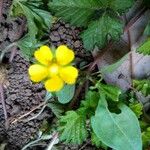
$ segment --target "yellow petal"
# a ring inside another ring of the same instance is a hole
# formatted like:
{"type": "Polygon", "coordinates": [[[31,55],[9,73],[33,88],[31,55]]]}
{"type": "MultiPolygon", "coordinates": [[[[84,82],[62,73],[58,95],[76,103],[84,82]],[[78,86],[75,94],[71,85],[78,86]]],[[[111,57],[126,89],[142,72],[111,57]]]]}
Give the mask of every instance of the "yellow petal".
{"type": "Polygon", "coordinates": [[[38,82],[44,79],[48,76],[48,71],[47,67],[41,66],[43,65],[33,64],[35,65],[31,65],[29,68],[28,72],[30,76],[30,79],[35,82],[38,82]]]}
{"type": "Polygon", "coordinates": [[[68,46],[62,45],[58,47],[56,51],[56,56],[57,62],[61,65],[66,65],[70,63],[72,60],[73,62],[74,56],[74,52],[67,47],[68,46]]]}
{"type": "Polygon", "coordinates": [[[45,82],[45,87],[47,91],[53,92],[60,91],[63,87],[64,83],[62,79],[57,76],[54,77],[50,79],[45,82]]]}
{"type": "Polygon", "coordinates": [[[63,82],[66,82],[68,84],[74,84],[75,83],[78,76],[78,71],[75,67],[71,66],[66,66],[68,67],[61,68],[59,73],[61,78],[65,81],[63,82]]]}
{"type": "Polygon", "coordinates": [[[35,51],[34,55],[37,61],[39,61],[41,64],[46,65],[50,64],[51,61],[53,57],[53,55],[50,48],[49,47],[45,45],[46,46],[41,46],[39,50],[35,51]]]}

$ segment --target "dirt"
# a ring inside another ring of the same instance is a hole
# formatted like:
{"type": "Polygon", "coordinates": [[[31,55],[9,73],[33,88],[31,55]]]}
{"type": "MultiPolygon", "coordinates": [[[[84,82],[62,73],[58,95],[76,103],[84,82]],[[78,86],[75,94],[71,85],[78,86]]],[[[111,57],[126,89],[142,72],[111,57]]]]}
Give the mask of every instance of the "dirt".
{"type": "MultiPolygon", "coordinates": [[[[20,56],[20,52],[17,48],[17,51],[13,60],[12,63],[7,63],[10,56],[10,51],[6,56],[5,60],[6,64],[7,76],[7,87],[3,90],[5,91],[4,96],[6,104],[7,113],[9,118],[17,118],[22,115],[28,112],[33,108],[37,106],[42,103],[46,92],[42,84],[34,84],[29,80],[27,71],[30,63],[20,56]]],[[[19,121],[15,123],[10,125],[8,129],[5,128],[4,122],[4,118],[2,106],[0,103],[0,143],[7,143],[6,150],[19,150],[26,144],[33,139],[36,139],[38,131],[44,119],[46,119],[51,122],[53,115],[51,111],[47,109],[42,113],[39,117],[32,121],[26,122],[19,121]]],[[[81,42],[80,33],[82,29],[73,27],[61,21],[54,24],[50,32],[50,44],[56,46],[63,44],[67,44],[70,48],[75,49],[77,66],[81,67],[84,59],[84,65],[89,63],[88,62],[92,60],[90,53],[85,52],[83,47],[83,43],[81,42]]],[[[25,18],[19,18],[11,20],[8,17],[8,11],[11,4],[11,0],[3,0],[2,15],[0,18],[0,50],[2,50],[11,43],[16,41],[22,37],[25,33],[26,29],[25,22],[26,22],[25,18]]],[[[81,149],[92,150],[96,149],[90,145],[92,144],[85,144],[85,145],[78,147],[69,146],[63,145],[60,146],[60,150],[76,150],[81,149]]],[[[39,110],[35,110],[37,111],[32,112],[28,117],[35,115],[39,110]]]]}

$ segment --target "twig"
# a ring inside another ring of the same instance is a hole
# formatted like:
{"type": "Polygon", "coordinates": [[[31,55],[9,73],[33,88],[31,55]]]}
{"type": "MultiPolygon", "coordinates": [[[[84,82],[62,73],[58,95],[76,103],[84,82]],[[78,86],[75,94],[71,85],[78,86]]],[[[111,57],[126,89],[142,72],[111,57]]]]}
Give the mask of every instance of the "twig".
{"type": "Polygon", "coordinates": [[[33,141],[24,146],[21,150],[25,150],[30,146],[35,144],[36,143],[40,142],[41,140],[41,138],[38,139],[33,141]]]}
{"type": "Polygon", "coordinates": [[[78,88],[76,91],[75,95],[73,99],[69,105],[69,108],[72,109],[73,108],[76,103],[77,105],[78,98],[85,85],[86,81],[84,81],[81,86],[80,84],[78,88]]]}
{"type": "Polygon", "coordinates": [[[100,53],[99,52],[92,63],[91,62],[89,67],[88,70],[88,74],[92,71],[97,64],[100,58],[112,47],[113,43],[111,40],[108,45],[103,49],[102,49],[100,53]]]}
{"type": "Polygon", "coordinates": [[[47,104],[43,105],[42,109],[38,112],[40,113],[38,113],[34,116],[30,118],[25,120],[25,122],[27,122],[35,119],[43,112],[47,105],[45,105],[47,104]]]}
{"type": "Polygon", "coordinates": [[[90,144],[91,141],[89,140],[78,150],[82,150],[89,144],[90,144]]]}
{"type": "Polygon", "coordinates": [[[124,30],[124,32],[127,32],[131,26],[133,26],[134,23],[138,21],[143,14],[147,9],[145,7],[143,8],[138,12],[136,16],[129,21],[124,30]]]}
{"type": "Polygon", "coordinates": [[[5,121],[5,126],[7,130],[8,127],[8,118],[6,106],[4,98],[4,94],[3,85],[0,84],[0,95],[2,96],[0,96],[3,109],[5,121]]]}
{"type": "Polygon", "coordinates": [[[55,145],[57,140],[58,140],[58,132],[56,132],[53,136],[51,141],[46,149],[47,150],[52,150],[53,146],[55,145]]]}
{"type": "Polygon", "coordinates": [[[23,118],[29,115],[34,111],[44,105],[46,105],[46,102],[43,102],[37,106],[33,108],[28,112],[15,119],[13,119],[15,120],[10,123],[13,124],[17,122],[23,118]]]}
{"type": "MultiPolygon", "coordinates": [[[[133,84],[132,80],[133,76],[133,62],[132,49],[131,50],[132,45],[131,38],[130,29],[127,30],[128,41],[129,45],[128,43],[129,47],[129,52],[130,50],[129,59],[130,63],[129,67],[130,73],[131,83],[131,87],[133,84]]],[[[125,19],[127,23],[127,17],[125,14],[125,19]]]]}

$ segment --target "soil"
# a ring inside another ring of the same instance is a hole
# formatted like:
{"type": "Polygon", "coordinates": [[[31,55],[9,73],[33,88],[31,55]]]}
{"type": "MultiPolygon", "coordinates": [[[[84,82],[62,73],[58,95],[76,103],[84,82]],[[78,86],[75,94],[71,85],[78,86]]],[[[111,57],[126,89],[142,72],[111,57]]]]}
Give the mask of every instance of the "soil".
{"type": "MultiPolygon", "coordinates": [[[[4,89],[5,93],[4,94],[8,116],[10,118],[16,118],[28,112],[33,108],[39,105],[43,100],[45,94],[45,90],[41,84],[34,84],[29,80],[27,71],[30,63],[21,57],[19,49],[17,51],[12,62],[13,63],[7,63],[6,68],[7,70],[7,84],[8,82],[7,88],[4,89]]],[[[44,119],[46,119],[51,122],[53,115],[51,111],[47,109],[42,113],[39,117],[32,121],[26,122],[19,121],[14,124],[10,124],[8,129],[5,128],[3,111],[1,103],[0,106],[0,143],[7,143],[6,150],[19,150],[26,144],[31,140],[37,137],[38,131],[44,119]]],[[[62,22],[63,21],[59,21],[55,24],[54,24],[50,32],[50,44],[56,46],[63,44],[67,44],[71,49],[76,49],[77,64],[80,68],[84,59],[84,65],[91,61],[92,59],[91,55],[85,52],[79,35],[82,29],[76,28],[62,22]]],[[[19,18],[11,20],[8,17],[8,11],[11,4],[11,0],[3,0],[2,15],[0,18],[0,50],[2,50],[11,43],[21,38],[25,33],[26,29],[25,24],[26,20],[23,18],[19,18]]],[[[92,144],[85,144],[86,146],[75,147],[71,146],[71,147],[65,145],[61,145],[60,150],[76,150],[81,149],[92,150],[96,149],[90,145],[92,144]]],[[[34,115],[40,110],[35,110],[37,111],[32,112],[29,117],[34,115]]],[[[6,62],[8,62],[8,58],[10,57],[10,52],[6,56],[6,62]]]]}

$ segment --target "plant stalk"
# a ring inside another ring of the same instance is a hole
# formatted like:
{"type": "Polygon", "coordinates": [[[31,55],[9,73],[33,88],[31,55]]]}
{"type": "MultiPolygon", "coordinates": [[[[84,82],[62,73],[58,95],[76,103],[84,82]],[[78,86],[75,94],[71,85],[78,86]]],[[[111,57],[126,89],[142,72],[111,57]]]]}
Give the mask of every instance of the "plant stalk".
{"type": "Polygon", "coordinates": [[[0,63],[2,63],[2,61],[6,52],[8,52],[10,49],[11,48],[14,46],[18,45],[14,42],[15,43],[12,43],[9,45],[3,50],[2,51],[0,57],[0,63]]]}
{"type": "Polygon", "coordinates": [[[0,96],[3,109],[5,121],[5,127],[8,128],[8,118],[6,106],[4,98],[4,94],[3,85],[0,84],[0,96]]]}

